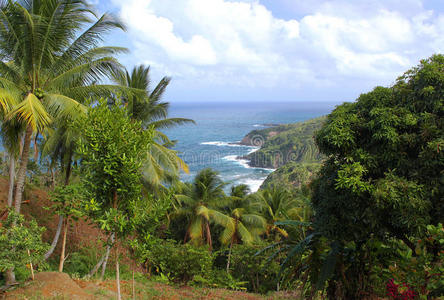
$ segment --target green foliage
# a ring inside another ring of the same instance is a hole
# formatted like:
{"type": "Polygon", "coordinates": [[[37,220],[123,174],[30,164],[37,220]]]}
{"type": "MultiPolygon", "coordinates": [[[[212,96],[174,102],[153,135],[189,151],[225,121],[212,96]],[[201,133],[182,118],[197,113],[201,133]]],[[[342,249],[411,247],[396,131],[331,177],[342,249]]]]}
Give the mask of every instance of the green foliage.
{"type": "Polygon", "coordinates": [[[438,224],[437,226],[427,225],[427,232],[423,239],[418,239],[415,244],[415,252],[403,245],[399,245],[397,251],[398,255],[398,259],[392,261],[390,265],[387,269],[382,270],[385,274],[385,278],[389,278],[394,279],[396,284],[406,284],[414,290],[419,297],[426,299],[429,297],[436,298],[444,296],[444,280],[443,276],[444,272],[443,258],[444,254],[444,230],[442,224],[438,224]]]}
{"type": "Polygon", "coordinates": [[[193,280],[197,276],[209,280],[211,279],[212,269],[214,259],[212,254],[209,252],[207,247],[197,247],[187,244],[183,245],[171,240],[160,240],[154,244],[144,253],[144,257],[152,270],[157,273],[166,275],[171,281],[176,282],[186,283],[193,280]]]}
{"type": "Polygon", "coordinates": [[[84,212],[82,208],[83,196],[82,186],[78,184],[73,184],[69,185],[59,185],[55,187],[53,191],[50,192],[50,198],[53,204],[51,207],[57,215],[62,215],[66,217],[70,217],[76,220],[82,216],[83,216],[84,212]]]}
{"type": "Polygon", "coordinates": [[[386,243],[393,239],[400,240],[414,252],[415,248],[410,239],[422,237],[428,223],[435,225],[442,220],[444,192],[444,152],[439,148],[444,139],[443,102],[444,96],[443,55],[435,55],[428,59],[421,61],[420,65],[408,71],[390,88],[377,87],[372,91],[362,95],[353,103],[346,103],[337,107],[327,118],[322,128],[316,135],[316,143],[327,159],[313,184],[313,196],[312,201],[315,214],[314,225],[318,233],[342,245],[337,255],[339,259],[327,289],[330,296],[340,291],[343,297],[356,297],[371,290],[371,269],[368,263],[374,253],[369,247],[369,241],[373,239],[386,243]]]}
{"type": "Polygon", "coordinates": [[[274,290],[276,290],[278,281],[276,277],[280,269],[279,262],[280,257],[276,257],[268,262],[267,260],[269,252],[265,251],[258,254],[256,253],[265,246],[263,242],[262,244],[254,246],[242,245],[234,245],[232,249],[232,261],[230,267],[230,274],[238,280],[246,282],[245,288],[246,287],[248,291],[263,293],[274,290]]]}
{"type": "Polygon", "coordinates": [[[176,197],[180,205],[174,214],[176,216],[185,216],[188,222],[185,241],[189,240],[196,245],[201,245],[205,240],[212,250],[212,239],[210,227],[210,222],[218,224],[224,227],[234,227],[233,220],[221,211],[221,208],[225,206],[229,200],[225,194],[223,188],[226,184],[220,178],[217,172],[209,168],[200,171],[195,178],[192,185],[182,184],[180,194],[177,194],[176,197]]]}
{"type": "Polygon", "coordinates": [[[146,157],[152,138],[152,130],[142,130],[140,123],[130,119],[125,108],[117,104],[109,105],[105,100],[99,99],[95,106],[89,109],[86,117],[75,121],[73,127],[82,128],[82,137],[79,142],[78,153],[82,159],[81,171],[83,176],[82,180],[83,186],[88,194],[85,207],[89,215],[98,222],[103,230],[125,235],[132,226],[133,203],[139,200],[141,195],[141,168],[146,157]]]}
{"type": "Polygon", "coordinates": [[[277,168],[291,162],[305,163],[320,162],[324,157],[319,151],[313,140],[313,136],[316,131],[320,129],[326,118],[322,117],[303,122],[292,124],[273,127],[261,130],[255,130],[251,132],[242,140],[244,144],[262,147],[261,149],[252,153],[247,156],[251,165],[256,167],[277,168]]]}
{"type": "Polygon", "coordinates": [[[94,267],[97,262],[99,256],[103,254],[98,251],[102,247],[96,247],[96,245],[88,245],[88,247],[81,247],[78,251],[70,253],[66,258],[64,266],[64,271],[74,277],[81,278],[88,274],[89,274],[90,270],[94,267]]]}
{"type": "MultiPolygon", "coordinates": [[[[12,268],[21,270],[23,274],[23,268],[31,263],[35,265],[44,261],[44,255],[48,248],[46,244],[42,242],[41,235],[46,229],[42,227],[39,227],[34,220],[32,220],[26,224],[23,216],[10,211],[8,217],[4,223],[0,223],[0,273],[12,268]]],[[[18,276],[19,279],[26,279],[18,276]]]]}
{"type": "Polygon", "coordinates": [[[267,177],[259,189],[264,189],[276,187],[284,188],[289,189],[297,189],[310,182],[314,178],[321,167],[321,163],[311,163],[291,162],[287,162],[286,164],[280,167],[267,176],[267,177]]]}

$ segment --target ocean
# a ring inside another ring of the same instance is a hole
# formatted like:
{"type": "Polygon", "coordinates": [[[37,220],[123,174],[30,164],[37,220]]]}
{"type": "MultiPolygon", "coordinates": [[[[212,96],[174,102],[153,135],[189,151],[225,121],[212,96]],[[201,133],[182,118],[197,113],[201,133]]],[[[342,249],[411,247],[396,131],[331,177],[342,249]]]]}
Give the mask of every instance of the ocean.
{"type": "Polygon", "coordinates": [[[194,119],[196,125],[188,124],[165,130],[166,134],[173,140],[178,140],[174,149],[180,152],[180,156],[188,165],[190,170],[189,174],[182,173],[180,178],[184,181],[191,181],[200,170],[209,167],[218,171],[222,179],[228,183],[226,190],[228,191],[231,185],[240,184],[247,184],[254,193],[273,169],[253,168],[248,166],[247,161],[237,158],[256,150],[255,147],[236,145],[246,134],[255,129],[266,128],[263,124],[285,124],[298,122],[325,115],[331,112],[338,103],[322,102],[307,102],[277,103],[271,102],[269,103],[172,103],[170,107],[170,117],[178,117],[194,119]]]}

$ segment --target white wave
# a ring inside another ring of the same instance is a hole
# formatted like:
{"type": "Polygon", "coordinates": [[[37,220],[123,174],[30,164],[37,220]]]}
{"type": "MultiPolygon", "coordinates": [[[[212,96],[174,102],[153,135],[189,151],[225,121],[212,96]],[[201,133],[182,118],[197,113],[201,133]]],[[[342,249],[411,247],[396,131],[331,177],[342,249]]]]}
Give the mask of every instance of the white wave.
{"type": "Polygon", "coordinates": [[[241,180],[240,183],[248,185],[251,191],[252,192],[256,192],[259,188],[266,178],[265,176],[264,178],[260,179],[249,179],[241,180]]]}
{"type": "Polygon", "coordinates": [[[254,147],[252,146],[253,149],[252,149],[247,153],[248,154],[246,155],[251,154],[255,152],[261,148],[259,147],[254,147]]]}
{"type": "Polygon", "coordinates": [[[254,124],[253,127],[266,127],[264,125],[258,124],[254,124]]]}
{"type": "Polygon", "coordinates": [[[231,142],[215,141],[211,141],[209,142],[203,142],[199,144],[204,145],[209,145],[220,146],[237,147],[245,147],[250,148],[253,146],[248,146],[239,144],[239,142],[234,142],[236,143],[231,142]]]}
{"type": "Polygon", "coordinates": [[[272,172],[276,170],[271,168],[252,167],[249,164],[249,160],[241,158],[237,155],[229,155],[224,157],[221,159],[228,161],[232,161],[237,163],[241,165],[245,168],[250,169],[259,169],[268,171],[272,172]]]}

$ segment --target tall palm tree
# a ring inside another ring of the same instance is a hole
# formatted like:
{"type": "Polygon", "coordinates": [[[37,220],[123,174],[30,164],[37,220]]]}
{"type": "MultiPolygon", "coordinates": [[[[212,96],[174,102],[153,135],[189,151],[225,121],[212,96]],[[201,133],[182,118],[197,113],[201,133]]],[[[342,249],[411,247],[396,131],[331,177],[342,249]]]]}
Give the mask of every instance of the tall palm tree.
{"type": "MultiPolygon", "coordinates": [[[[24,0],[22,1],[4,1],[0,5],[0,105],[8,121],[15,120],[24,126],[23,143],[17,175],[14,199],[16,212],[20,212],[24,184],[32,137],[35,132],[44,133],[49,124],[56,118],[77,115],[84,109],[79,102],[87,97],[109,95],[118,91],[131,93],[130,88],[96,84],[105,75],[117,72],[121,67],[113,55],[127,50],[115,47],[98,47],[104,33],[114,28],[123,28],[122,24],[106,14],[96,19],[85,0],[24,0]],[[83,28],[87,29],[80,33],[83,28]]],[[[15,279],[8,276],[8,281],[15,279]]]]}
{"type": "Polygon", "coordinates": [[[211,252],[212,248],[212,240],[210,226],[211,221],[224,227],[231,226],[231,218],[220,211],[224,207],[227,201],[223,188],[226,184],[220,179],[217,172],[209,168],[199,172],[191,185],[184,185],[183,192],[185,193],[176,196],[181,203],[181,207],[177,210],[176,215],[182,215],[186,216],[188,220],[188,224],[184,240],[184,242],[190,241],[196,244],[202,244],[205,240],[208,245],[211,252]]]}
{"type": "Polygon", "coordinates": [[[98,47],[103,34],[113,28],[123,28],[122,24],[106,14],[96,19],[85,0],[66,0],[26,1],[4,1],[0,6],[0,98],[1,105],[7,113],[7,120],[15,119],[23,124],[25,128],[22,152],[18,169],[14,199],[16,212],[20,212],[24,184],[32,137],[35,132],[43,133],[54,118],[79,114],[83,110],[79,102],[86,97],[97,95],[109,94],[118,87],[107,85],[93,85],[103,77],[117,71],[121,66],[112,55],[126,50],[118,47],[98,47]],[[79,33],[79,29],[87,27],[84,32],[79,33]]]}
{"type": "Polygon", "coordinates": [[[230,218],[229,226],[225,226],[220,239],[222,244],[229,245],[229,250],[226,269],[229,273],[231,254],[233,244],[241,242],[245,244],[252,244],[256,239],[256,241],[260,239],[260,235],[266,231],[266,221],[258,212],[254,210],[254,206],[252,203],[252,198],[247,196],[250,190],[247,185],[242,184],[240,185],[232,186],[229,205],[225,209],[226,213],[230,218]]]}
{"type": "Polygon", "coordinates": [[[132,118],[136,120],[141,121],[144,128],[154,128],[156,135],[155,141],[152,146],[149,154],[149,158],[145,166],[143,174],[144,184],[149,190],[156,190],[164,182],[170,183],[178,178],[179,173],[181,169],[188,173],[188,166],[178,157],[177,152],[168,147],[172,144],[168,137],[160,130],[183,124],[195,122],[193,120],[182,118],[168,118],[169,102],[162,102],[162,97],[167,87],[171,80],[169,77],[163,77],[155,87],[151,90],[150,68],[143,65],[135,66],[130,74],[127,70],[114,73],[113,80],[116,84],[145,91],[145,94],[137,95],[129,95],[123,99],[132,118]]]}

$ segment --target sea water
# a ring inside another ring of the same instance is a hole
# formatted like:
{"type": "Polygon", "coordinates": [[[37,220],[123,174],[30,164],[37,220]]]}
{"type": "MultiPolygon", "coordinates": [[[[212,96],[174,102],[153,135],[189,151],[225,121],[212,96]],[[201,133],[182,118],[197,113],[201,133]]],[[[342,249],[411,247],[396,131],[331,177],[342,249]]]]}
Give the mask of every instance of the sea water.
{"type": "Polygon", "coordinates": [[[325,102],[259,103],[208,103],[172,103],[170,107],[170,117],[178,117],[194,119],[196,125],[188,124],[165,130],[170,139],[177,140],[174,149],[180,152],[180,156],[189,166],[189,174],[182,172],[181,179],[185,181],[191,181],[199,171],[205,168],[211,168],[219,172],[221,179],[228,183],[226,191],[234,184],[247,184],[252,191],[256,191],[260,186],[272,169],[254,168],[250,167],[246,160],[238,158],[258,149],[255,147],[238,145],[242,138],[252,130],[266,128],[266,124],[285,124],[303,121],[330,113],[338,103],[325,102]]]}

